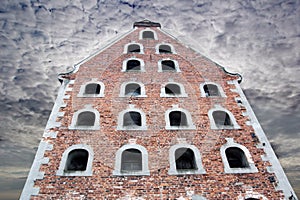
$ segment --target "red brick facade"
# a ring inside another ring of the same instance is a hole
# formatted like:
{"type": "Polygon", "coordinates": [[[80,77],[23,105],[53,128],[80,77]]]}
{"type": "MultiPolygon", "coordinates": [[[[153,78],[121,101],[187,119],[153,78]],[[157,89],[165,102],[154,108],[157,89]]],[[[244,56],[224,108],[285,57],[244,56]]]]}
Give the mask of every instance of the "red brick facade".
{"type": "Polygon", "coordinates": [[[263,148],[257,148],[260,142],[251,134],[256,132],[252,126],[246,123],[251,119],[246,115],[247,109],[235,100],[240,97],[235,84],[230,84],[239,80],[239,76],[226,73],[221,67],[192,50],[156,27],[149,27],[157,34],[157,40],[140,39],[140,32],[146,28],[137,26],[134,30],[80,65],[77,71],[64,76],[65,81],[74,80],[66,84],[64,104],[59,111],[65,113],[55,119],[62,124],[47,131],[57,132],[57,137],[44,137],[43,141],[53,145],[52,150],[45,151],[44,157],[49,158],[49,162],[41,165],[39,171],[44,172],[43,178],[35,180],[34,187],[39,187],[38,195],[32,195],[30,199],[175,199],[179,198],[190,199],[201,199],[200,196],[207,199],[245,199],[250,197],[260,199],[284,199],[282,190],[276,190],[276,183],[272,183],[269,178],[276,175],[268,172],[267,167],[272,164],[262,159],[265,153],[263,148]],[[116,162],[116,153],[122,146],[133,143],[144,147],[148,153],[148,164],[150,175],[128,176],[118,176],[113,174],[116,162]],[[62,160],[62,155],[71,145],[84,144],[91,147],[94,154],[92,162],[92,176],[68,176],[56,175],[62,160]],[[170,164],[169,159],[169,151],[172,146],[180,143],[193,145],[200,151],[204,174],[169,175],[170,164]],[[225,173],[220,149],[226,142],[226,138],[233,138],[235,142],[247,148],[258,171],[254,173],[225,173]],[[100,113],[100,130],[72,130],[68,128],[72,122],[73,114],[89,104],[100,113]],[[147,130],[117,130],[119,113],[129,108],[129,103],[145,113],[147,130]],[[190,113],[195,129],[187,130],[166,130],[165,113],[173,105],[186,110],[190,113]],[[240,129],[222,129],[212,130],[208,113],[217,104],[233,114],[240,129]],[[77,97],[81,86],[95,78],[105,85],[104,97],[77,97]],[[147,97],[120,97],[121,84],[128,81],[140,82],[144,84],[147,97]],[[172,98],[160,97],[161,87],[168,82],[177,82],[183,85],[188,96],[172,98]],[[214,82],[223,88],[226,97],[201,97],[200,84],[205,82],[214,82]],[[143,60],[145,64],[145,72],[122,72],[122,64],[124,60],[135,57],[143,60]],[[181,72],[158,72],[158,61],[165,58],[177,60],[181,72]],[[133,53],[124,53],[125,45],[134,42],[141,44],[144,49],[144,54],[133,53]],[[157,54],[155,47],[161,43],[168,43],[174,47],[175,53],[171,54],[157,54]]]}

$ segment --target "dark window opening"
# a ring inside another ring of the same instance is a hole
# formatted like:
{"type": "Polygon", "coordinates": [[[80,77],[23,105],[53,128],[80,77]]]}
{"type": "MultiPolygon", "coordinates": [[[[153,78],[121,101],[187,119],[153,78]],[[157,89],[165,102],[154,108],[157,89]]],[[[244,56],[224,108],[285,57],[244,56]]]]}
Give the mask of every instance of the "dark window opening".
{"type": "Polygon", "coordinates": [[[127,71],[134,70],[141,70],[141,65],[140,61],[136,60],[129,60],[127,63],[126,69],[127,71]]]}
{"type": "Polygon", "coordinates": [[[123,126],[140,126],[142,125],[141,114],[139,112],[135,112],[131,111],[132,112],[128,112],[124,114],[123,126]]]}
{"type": "Polygon", "coordinates": [[[195,160],[194,152],[191,149],[187,148],[180,148],[175,151],[176,167],[177,170],[196,170],[197,168],[195,160]]]}
{"type": "Polygon", "coordinates": [[[80,113],[78,116],[77,122],[77,126],[94,126],[95,120],[95,113],[88,111],[87,111],[80,113]]]}
{"type": "Polygon", "coordinates": [[[67,171],[82,171],[86,170],[88,160],[88,156],[89,156],[87,151],[83,149],[75,149],[77,150],[72,150],[68,155],[68,156],[65,169],[67,171]]]}
{"type": "Polygon", "coordinates": [[[175,65],[174,61],[169,60],[165,60],[161,62],[163,72],[164,71],[176,71],[175,65]]]}
{"type": "Polygon", "coordinates": [[[171,47],[168,45],[160,45],[159,48],[159,53],[172,53],[171,47]]]}
{"type": "Polygon", "coordinates": [[[130,96],[136,96],[141,95],[141,88],[139,84],[135,84],[134,83],[130,84],[127,84],[125,88],[125,95],[130,96]]]}
{"type": "Polygon", "coordinates": [[[234,147],[229,147],[231,148],[227,148],[225,152],[226,154],[227,160],[231,168],[244,168],[249,167],[249,165],[246,157],[244,153],[240,148],[234,147]]]}
{"type": "Polygon", "coordinates": [[[121,170],[122,171],[124,172],[129,171],[142,171],[142,154],[139,150],[135,149],[127,149],[122,153],[121,170]]]}
{"type": "Polygon", "coordinates": [[[87,84],[85,88],[85,92],[83,93],[88,94],[99,94],[100,92],[101,87],[100,86],[99,84],[91,83],[92,84],[87,84]]]}
{"type": "Polygon", "coordinates": [[[151,31],[144,31],[143,34],[143,39],[154,39],[154,33],[151,31]]]}
{"type": "Polygon", "coordinates": [[[204,84],[204,89],[206,96],[220,96],[220,94],[217,86],[212,84],[206,84],[205,86],[204,84]]]}
{"type": "Polygon", "coordinates": [[[180,95],[181,93],[180,86],[179,86],[176,84],[167,84],[165,87],[165,93],[169,95],[180,95]]]}
{"type": "Polygon", "coordinates": [[[172,111],[171,113],[170,111],[169,118],[170,122],[170,126],[186,126],[188,125],[187,120],[185,113],[184,113],[180,111],[172,111]]]}
{"type": "Polygon", "coordinates": [[[213,114],[213,116],[216,126],[222,128],[224,126],[233,126],[233,125],[228,114],[226,112],[222,111],[214,111],[213,114]]]}
{"type": "Polygon", "coordinates": [[[140,46],[136,44],[132,44],[128,46],[128,53],[140,53],[141,51],[140,50],[140,46]]]}

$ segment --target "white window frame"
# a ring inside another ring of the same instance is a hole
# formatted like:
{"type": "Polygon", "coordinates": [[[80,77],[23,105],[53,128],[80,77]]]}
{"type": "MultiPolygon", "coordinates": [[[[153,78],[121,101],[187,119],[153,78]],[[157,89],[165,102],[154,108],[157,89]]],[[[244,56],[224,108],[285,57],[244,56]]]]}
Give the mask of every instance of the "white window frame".
{"type": "Polygon", "coordinates": [[[141,40],[147,40],[147,38],[145,39],[143,37],[143,32],[148,31],[149,31],[153,32],[154,36],[154,40],[158,40],[158,39],[157,35],[155,31],[149,28],[145,28],[145,29],[140,31],[139,34],[139,39],[141,40]]]}
{"type": "Polygon", "coordinates": [[[170,46],[172,53],[168,53],[171,54],[176,54],[175,48],[174,48],[172,44],[168,43],[162,43],[158,44],[155,46],[156,52],[154,53],[159,54],[163,54],[159,52],[159,46],[162,45],[166,45],[170,46]]]}
{"type": "Polygon", "coordinates": [[[224,166],[224,172],[227,173],[234,173],[232,174],[241,173],[257,173],[258,171],[258,169],[257,169],[249,151],[246,147],[240,144],[234,142],[233,138],[224,138],[228,141],[222,146],[221,145],[220,151],[222,159],[224,166]],[[241,168],[231,168],[227,159],[226,152],[225,152],[227,148],[231,148],[229,147],[234,147],[238,148],[243,151],[249,165],[249,167],[241,168]]]}
{"type": "Polygon", "coordinates": [[[77,145],[73,145],[66,149],[62,155],[62,156],[59,168],[56,174],[56,175],[61,176],[92,176],[92,164],[94,156],[94,153],[91,147],[87,145],[83,144],[75,144],[77,145]],[[86,150],[88,153],[88,159],[87,163],[86,170],[82,171],[75,171],[69,172],[71,171],[65,171],[66,165],[68,158],[69,153],[74,150],[82,150],[80,149],[86,150]]]}
{"type": "Polygon", "coordinates": [[[177,61],[170,58],[165,58],[167,59],[162,59],[158,61],[158,72],[165,72],[163,73],[168,72],[181,72],[180,67],[179,69],[179,65],[177,61]],[[175,65],[175,71],[170,71],[172,70],[168,71],[163,71],[162,68],[162,61],[173,61],[175,65]]]}
{"type": "Polygon", "coordinates": [[[142,44],[134,42],[133,42],[126,44],[124,47],[124,52],[122,53],[127,54],[144,54],[144,48],[142,44]],[[128,47],[131,45],[139,45],[140,49],[140,52],[138,53],[132,52],[128,52],[128,47]]]}
{"type": "Polygon", "coordinates": [[[78,97],[104,97],[105,86],[102,82],[98,81],[97,81],[91,80],[93,81],[86,82],[85,84],[81,85],[79,93],[77,96],[78,97]],[[98,94],[87,94],[83,93],[85,92],[85,89],[88,84],[99,84],[100,86],[100,93],[98,94]]]}
{"type": "Polygon", "coordinates": [[[128,130],[126,131],[135,130],[147,130],[146,121],[146,117],[144,112],[139,109],[135,108],[128,108],[128,109],[121,111],[118,116],[118,123],[117,130],[128,130]],[[141,126],[123,126],[124,117],[125,113],[129,113],[127,112],[136,112],[140,113],[141,117],[141,126]]]}
{"type": "Polygon", "coordinates": [[[135,97],[147,97],[145,89],[145,85],[143,83],[134,81],[128,81],[130,82],[125,82],[121,84],[120,92],[119,96],[122,97],[133,97],[130,95],[125,95],[126,90],[125,92],[125,90],[127,85],[130,84],[138,84],[140,86],[141,90],[141,94],[137,96],[132,96],[135,97]]]}
{"type": "Polygon", "coordinates": [[[218,130],[225,129],[238,129],[242,128],[238,125],[234,116],[231,112],[224,108],[219,105],[215,105],[215,108],[210,109],[208,113],[209,121],[210,119],[210,128],[213,130],[220,129],[218,130]],[[232,125],[233,126],[224,126],[220,128],[216,125],[213,115],[214,114],[212,113],[216,111],[221,111],[225,112],[229,115],[232,125]]]}
{"type": "Polygon", "coordinates": [[[68,128],[68,129],[73,130],[100,130],[100,113],[89,104],[87,104],[84,109],[81,109],[77,111],[73,114],[71,125],[68,128]],[[86,111],[91,112],[93,112],[95,115],[95,119],[94,126],[80,126],[76,125],[77,123],[78,118],[79,114],[86,111]]]}
{"type": "Polygon", "coordinates": [[[226,95],[223,89],[219,84],[212,82],[203,82],[205,83],[201,83],[200,86],[201,97],[215,98],[222,97],[226,97],[226,95]],[[207,96],[204,90],[204,86],[206,85],[209,84],[217,86],[220,96],[207,96]]]}
{"type": "Polygon", "coordinates": [[[192,118],[190,112],[189,112],[186,110],[182,108],[172,108],[168,109],[165,113],[165,120],[166,124],[165,129],[168,130],[195,130],[196,128],[196,127],[193,123],[192,118]],[[178,111],[182,112],[186,115],[188,126],[179,127],[171,126],[170,123],[169,114],[174,111],[178,111]]]}
{"type": "Polygon", "coordinates": [[[140,72],[145,72],[145,64],[143,60],[138,58],[132,57],[130,58],[129,58],[123,61],[122,68],[122,72],[140,72]],[[140,69],[141,70],[130,70],[128,71],[127,68],[127,62],[131,60],[136,60],[140,61],[141,64],[140,69]]]}
{"type": "Polygon", "coordinates": [[[193,145],[187,144],[178,144],[171,146],[171,148],[169,150],[169,160],[170,168],[168,172],[169,175],[181,175],[198,174],[205,174],[206,172],[204,168],[203,167],[202,162],[201,155],[197,147],[193,145]],[[195,158],[195,163],[197,167],[197,169],[193,170],[177,170],[176,167],[175,153],[177,149],[181,149],[179,148],[185,148],[190,149],[193,151],[195,158]]]}
{"type": "Polygon", "coordinates": [[[161,90],[160,97],[166,97],[170,98],[179,97],[188,97],[187,92],[186,94],[185,89],[183,85],[183,84],[175,82],[168,82],[166,83],[161,86],[161,90]],[[169,84],[175,84],[179,86],[180,88],[181,94],[177,95],[179,94],[172,95],[168,94],[165,92],[165,87],[169,84]]]}
{"type": "Polygon", "coordinates": [[[123,146],[116,152],[116,154],[115,167],[113,173],[114,176],[146,176],[150,175],[150,172],[148,166],[148,153],[145,147],[142,146],[137,144],[127,144],[123,146]],[[128,149],[136,149],[140,151],[142,155],[142,170],[140,171],[126,172],[122,172],[121,168],[122,162],[122,153],[128,149]]]}

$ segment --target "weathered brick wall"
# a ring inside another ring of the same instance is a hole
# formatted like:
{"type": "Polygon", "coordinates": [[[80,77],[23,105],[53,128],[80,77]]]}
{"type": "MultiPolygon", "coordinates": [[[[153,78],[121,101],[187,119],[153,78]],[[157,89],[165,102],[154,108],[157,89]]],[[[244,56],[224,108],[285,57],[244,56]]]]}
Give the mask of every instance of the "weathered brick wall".
{"type": "Polygon", "coordinates": [[[76,81],[69,86],[72,90],[65,93],[72,96],[64,102],[68,105],[60,110],[66,113],[62,118],[56,119],[62,123],[61,127],[54,129],[58,134],[56,139],[46,138],[53,146],[53,150],[46,152],[45,157],[50,157],[50,162],[46,165],[42,165],[40,171],[46,172],[43,180],[37,180],[34,185],[41,188],[39,194],[31,199],[113,199],[129,197],[138,197],[146,199],[173,199],[181,197],[190,199],[192,193],[204,196],[208,199],[237,199],[240,194],[245,194],[246,190],[250,188],[255,192],[259,193],[270,199],[279,199],[283,197],[281,192],[276,190],[267,178],[271,175],[266,169],[269,163],[262,161],[263,150],[256,147],[257,142],[253,141],[250,133],[253,132],[253,128],[245,124],[249,119],[243,114],[246,110],[236,102],[237,93],[231,90],[236,86],[227,83],[238,78],[225,73],[217,65],[201,56],[177,41],[154,28],[158,36],[158,40],[139,40],[139,31],[143,28],[139,28],[134,31],[80,66],[79,71],[69,77],[76,81]],[[149,162],[150,176],[113,176],[116,152],[122,146],[129,143],[129,139],[136,139],[136,143],[146,148],[149,155],[149,162]],[[202,161],[206,174],[192,175],[168,175],[169,165],[169,150],[171,146],[178,143],[176,138],[186,138],[187,143],[195,145],[201,153],[202,161]],[[93,176],[82,177],[64,176],[55,176],[60,164],[62,154],[66,149],[75,144],[86,144],[92,147],[94,152],[93,169],[93,176]],[[226,143],[227,137],[234,138],[235,142],[247,147],[259,172],[248,174],[225,174],[219,148],[226,143]],[[143,111],[146,115],[147,131],[116,131],[119,112],[127,109],[129,104],[133,104],[137,108],[143,111]],[[83,109],[85,104],[90,104],[99,111],[101,129],[97,131],[69,130],[73,114],[78,110],[83,109]],[[217,103],[232,112],[241,128],[237,130],[211,130],[207,112],[217,103]],[[165,111],[172,108],[172,104],[189,111],[197,130],[165,130],[165,111]],[[99,98],[83,98],[77,97],[81,85],[91,80],[92,78],[96,78],[105,84],[105,97],[99,98]],[[130,80],[144,83],[147,97],[143,98],[128,97],[119,97],[121,83],[130,80]],[[183,84],[188,97],[176,98],[160,98],[161,85],[171,80],[183,84]],[[205,81],[211,81],[219,84],[225,92],[227,97],[210,98],[200,97],[199,84],[205,81]],[[145,72],[121,72],[123,60],[134,56],[141,59],[145,62],[145,72]],[[158,72],[157,62],[163,58],[170,58],[178,61],[181,72],[158,72]],[[134,41],[140,43],[144,46],[145,54],[124,54],[124,45],[134,41]],[[155,54],[155,45],[162,42],[172,44],[177,54],[155,54]]]}

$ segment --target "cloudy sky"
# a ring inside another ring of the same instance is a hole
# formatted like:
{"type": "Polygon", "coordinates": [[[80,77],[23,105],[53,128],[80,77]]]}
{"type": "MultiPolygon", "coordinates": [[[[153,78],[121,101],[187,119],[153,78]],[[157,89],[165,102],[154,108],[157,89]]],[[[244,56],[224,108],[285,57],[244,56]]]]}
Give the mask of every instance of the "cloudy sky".
{"type": "Polygon", "coordinates": [[[156,0],[119,0],[1,0],[0,9],[0,43],[1,47],[0,56],[0,123],[0,200],[17,199],[23,186],[56,96],[58,87],[57,74],[71,69],[73,65],[97,50],[111,39],[132,29],[133,22],[142,20],[146,18],[161,23],[164,29],[170,32],[180,40],[214,61],[225,67],[230,71],[242,74],[244,78],[242,86],[254,110],[274,148],[296,192],[300,195],[300,57],[300,0],[170,0],[166,1],[156,0]]]}

